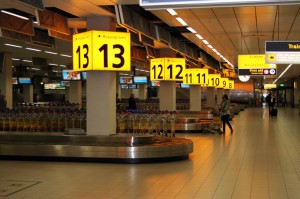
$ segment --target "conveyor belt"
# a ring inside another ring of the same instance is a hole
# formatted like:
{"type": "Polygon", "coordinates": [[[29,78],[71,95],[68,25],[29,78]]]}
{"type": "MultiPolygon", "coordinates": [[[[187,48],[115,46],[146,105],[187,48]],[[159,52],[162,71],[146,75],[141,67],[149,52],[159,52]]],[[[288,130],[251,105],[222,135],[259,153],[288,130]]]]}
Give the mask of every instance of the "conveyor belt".
{"type": "Polygon", "coordinates": [[[128,162],[132,163],[139,162],[147,162],[150,160],[167,160],[171,158],[185,159],[189,157],[189,154],[193,152],[193,142],[190,140],[182,138],[173,138],[155,137],[151,135],[133,135],[127,134],[111,136],[82,136],[78,135],[74,136],[66,135],[30,135],[12,134],[6,133],[8,134],[0,134],[0,156],[5,157],[13,156],[18,157],[48,157],[83,158],[104,159],[113,161],[118,160],[124,162],[128,162]]]}

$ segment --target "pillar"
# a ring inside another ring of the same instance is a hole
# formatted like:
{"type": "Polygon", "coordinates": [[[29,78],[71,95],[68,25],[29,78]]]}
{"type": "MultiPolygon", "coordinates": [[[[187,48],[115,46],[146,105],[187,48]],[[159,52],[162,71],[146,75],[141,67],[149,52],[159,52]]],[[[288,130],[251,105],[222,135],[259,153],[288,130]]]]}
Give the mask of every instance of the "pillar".
{"type": "Polygon", "coordinates": [[[201,111],[201,86],[199,85],[190,85],[190,111],[201,111]]]}
{"type": "Polygon", "coordinates": [[[214,108],[216,106],[215,97],[215,88],[213,87],[207,87],[206,100],[207,98],[206,107],[209,107],[214,108]]]}
{"type": "Polygon", "coordinates": [[[159,99],[160,110],[176,111],[176,82],[174,81],[162,81],[160,82],[159,95],[159,99]]]}
{"type": "MultiPolygon", "coordinates": [[[[12,85],[12,54],[8,52],[4,52],[3,54],[4,62],[3,60],[3,65],[0,65],[0,87],[2,95],[4,95],[7,102],[7,108],[12,108],[13,104],[12,85]],[[1,73],[1,69],[2,67],[2,71],[1,73]]],[[[0,64],[2,64],[1,62],[0,64]]]]}
{"type": "MultiPolygon", "coordinates": [[[[160,81],[159,94],[159,104],[160,110],[176,111],[176,81],[160,81]]],[[[166,57],[175,58],[176,56],[176,52],[171,49],[160,49],[160,57],[166,57]]]]}
{"type": "Polygon", "coordinates": [[[217,105],[221,104],[222,100],[222,97],[224,93],[224,89],[222,88],[217,88],[217,105]]]}
{"type": "Polygon", "coordinates": [[[71,103],[81,104],[82,100],[82,82],[80,81],[70,81],[70,85],[66,91],[65,97],[66,101],[69,101],[71,103]]]}
{"type": "MultiPolygon", "coordinates": [[[[116,72],[106,71],[87,71],[87,130],[87,135],[108,135],[116,133],[116,72]]],[[[91,17],[87,17],[87,30],[96,30],[115,31],[116,24],[113,22],[113,18],[106,16],[95,16],[91,17]]]]}
{"type": "Polygon", "coordinates": [[[147,98],[147,85],[139,85],[139,99],[144,100],[148,99],[147,98]]]}
{"type": "Polygon", "coordinates": [[[33,85],[26,84],[26,86],[24,83],[23,90],[24,102],[31,103],[33,103],[33,85]]]}

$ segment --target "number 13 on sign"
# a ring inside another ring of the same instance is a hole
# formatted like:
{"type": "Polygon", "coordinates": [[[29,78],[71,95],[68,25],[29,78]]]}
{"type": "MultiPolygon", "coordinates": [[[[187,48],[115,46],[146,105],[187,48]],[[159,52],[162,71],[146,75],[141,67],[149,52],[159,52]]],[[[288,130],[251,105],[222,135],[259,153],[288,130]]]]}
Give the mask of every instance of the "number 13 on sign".
{"type": "Polygon", "coordinates": [[[73,36],[73,70],[76,71],[100,70],[113,71],[130,71],[131,68],[130,63],[130,34],[128,33],[113,32],[103,31],[90,31],[78,34],[73,36]]]}

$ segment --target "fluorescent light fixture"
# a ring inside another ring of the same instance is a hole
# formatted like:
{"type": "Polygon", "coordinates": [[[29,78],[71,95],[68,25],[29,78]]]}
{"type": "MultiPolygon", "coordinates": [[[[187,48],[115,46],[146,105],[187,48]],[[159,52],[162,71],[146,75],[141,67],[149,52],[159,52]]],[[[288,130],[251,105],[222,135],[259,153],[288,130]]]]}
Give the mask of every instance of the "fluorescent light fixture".
{"type": "Polygon", "coordinates": [[[21,46],[7,43],[5,44],[4,45],[12,47],[21,48],[23,47],[21,46]]]}
{"type": "Polygon", "coordinates": [[[206,40],[202,40],[204,44],[205,43],[207,45],[210,43],[206,40]]]}
{"type": "Polygon", "coordinates": [[[213,48],[212,49],[216,54],[217,52],[217,50],[213,48]]]}
{"type": "Polygon", "coordinates": [[[13,61],[19,61],[21,59],[16,58],[12,58],[13,61]]]}
{"type": "Polygon", "coordinates": [[[187,27],[188,30],[193,33],[198,33],[191,27],[187,27]]]}
{"type": "Polygon", "coordinates": [[[172,9],[167,9],[167,10],[169,13],[170,14],[173,16],[177,15],[177,12],[172,9]]]}
{"type": "Polygon", "coordinates": [[[182,18],[178,17],[176,18],[183,26],[187,26],[188,25],[182,18]]]}
{"type": "Polygon", "coordinates": [[[203,40],[203,37],[199,34],[194,34],[201,40],[203,40]]]}
{"type": "Polygon", "coordinates": [[[49,51],[45,51],[45,53],[50,54],[54,54],[55,55],[59,53],[49,51]]]}
{"type": "Polygon", "coordinates": [[[66,67],[66,65],[59,65],[62,67],[66,67]]]}
{"type": "Polygon", "coordinates": [[[68,57],[72,57],[72,56],[65,54],[60,54],[61,56],[68,57]]]}
{"type": "Polygon", "coordinates": [[[8,11],[2,10],[1,11],[1,12],[6,14],[14,16],[25,20],[29,20],[29,18],[16,14],[8,11]]]}
{"type": "Polygon", "coordinates": [[[24,62],[33,62],[30,60],[21,60],[24,62]]]}
{"type": "Polygon", "coordinates": [[[30,69],[39,71],[41,69],[37,68],[33,68],[33,67],[30,69]]]}
{"type": "Polygon", "coordinates": [[[34,51],[38,51],[38,52],[42,50],[38,49],[32,48],[25,48],[28,50],[34,51]]]}
{"type": "Polygon", "coordinates": [[[213,46],[209,45],[206,45],[210,48],[213,49],[213,46]]]}
{"type": "Polygon", "coordinates": [[[278,77],[273,83],[274,84],[280,79],[283,74],[285,74],[285,72],[294,64],[292,64],[288,65],[288,66],[278,77]]]}
{"type": "Polygon", "coordinates": [[[47,64],[53,66],[58,66],[58,64],[51,63],[47,64]]]}
{"type": "Polygon", "coordinates": [[[51,70],[54,72],[60,72],[56,70],[55,70],[51,70]]]}

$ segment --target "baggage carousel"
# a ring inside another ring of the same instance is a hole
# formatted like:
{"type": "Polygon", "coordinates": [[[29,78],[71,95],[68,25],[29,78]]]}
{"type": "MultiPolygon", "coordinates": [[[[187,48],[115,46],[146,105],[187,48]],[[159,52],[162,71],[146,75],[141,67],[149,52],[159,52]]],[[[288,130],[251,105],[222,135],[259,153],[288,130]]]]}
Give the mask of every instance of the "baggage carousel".
{"type": "Polygon", "coordinates": [[[132,163],[155,162],[189,159],[189,154],[193,152],[193,143],[191,140],[183,138],[177,138],[161,137],[144,134],[119,134],[107,136],[72,135],[56,135],[33,133],[22,133],[2,132],[0,135],[0,153],[1,159],[34,160],[40,159],[43,160],[64,160],[86,161],[115,162],[132,163]]]}

